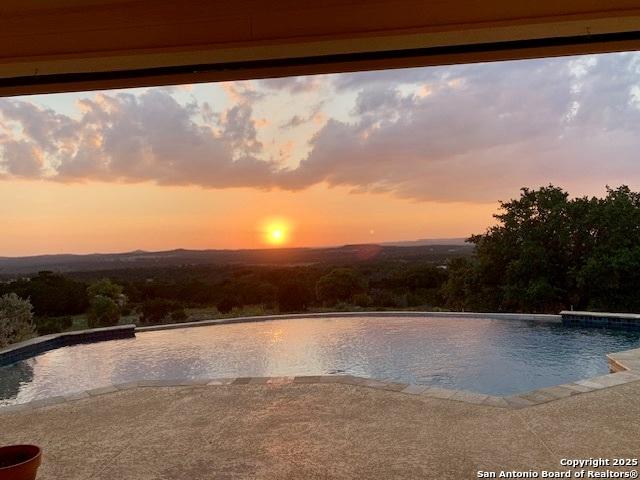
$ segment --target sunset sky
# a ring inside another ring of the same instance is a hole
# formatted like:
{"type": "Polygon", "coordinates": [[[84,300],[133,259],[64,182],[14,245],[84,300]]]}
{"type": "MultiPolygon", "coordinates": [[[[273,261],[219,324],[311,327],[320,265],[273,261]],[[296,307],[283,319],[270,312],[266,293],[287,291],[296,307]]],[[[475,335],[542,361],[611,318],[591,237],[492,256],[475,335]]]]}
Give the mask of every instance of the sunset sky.
{"type": "Polygon", "coordinates": [[[640,190],[640,53],[603,55],[236,82],[8,98],[0,99],[0,256],[189,248],[252,248],[277,245],[312,246],[466,236],[486,230],[499,201],[516,197],[521,186],[536,187],[550,183],[565,187],[572,195],[602,195],[606,185],[626,184],[640,190]]]}

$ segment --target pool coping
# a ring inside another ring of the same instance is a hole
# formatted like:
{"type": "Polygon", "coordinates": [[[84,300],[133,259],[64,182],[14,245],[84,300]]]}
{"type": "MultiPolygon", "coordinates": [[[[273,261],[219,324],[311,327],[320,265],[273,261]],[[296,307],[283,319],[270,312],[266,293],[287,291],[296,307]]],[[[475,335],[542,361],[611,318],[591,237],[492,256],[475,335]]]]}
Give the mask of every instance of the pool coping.
{"type": "Polygon", "coordinates": [[[304,318],[329,318],[352,317],[396,317],[401,316],[405,317],[456,318],[531,321],[553,323],[562,323],[562,315],[550,314],[533,314],[499,313],[453,312],[407,311],[349,311],[347,312],[326,312],[271,315],[263,315],[222,318],[188,322],[136,327],[136,332],[145,332],[206,326],[257,322],[277,320],[290,320],[304,318]]]}
{"type": "MultiPolygon", "coordinates": [[[[261,385],[312,384],[336,383],[395,392],[399,394],[436,398],[504,409],[520,409],[633,382],[640,381],[640,348],[606,354],[611,373],[507,396],[495,396],[464,390],[449,389],[348,375],[325,375],[273,377],[240,377],[197,379],[182,378],[178,379],[156,380],[152,379],[104,386],[98,388],[34,400],[30,402],[5,406],[0,406],[0,415],[22,411],[26,411],[134,388],[157,387],[261,385]]],[[[200,326],[281,319],[290,319],[303,317],[326,318],[345,316],[396,316],[405,312],[331,312],[331,313],[244,317],[148,327],[135,328],[135,331],[153,331],[194,326],[200,326]]],[[[468,313],[459,318],[504,318],[495,316],[479,317],[475,314],[468,313]]],[[[406,312],[417,316],[431,316],[430,312],[406,312]]],[[[23,345],[43,337],[38,337],[14,346],[23,345]]],[[[516,314],[503,314],[515,319],[516,314]]],[[[64,336],[68,334],[58,334],[46,337],[64,336]]],[[[66,332],[70,334],[87,333],[83,332],[66,332]]],[[[543,319],[556,323],[554,319],[543,319]]],[[[543,317],[559,317],[552,315],[547,315],[543,317]]],[[[132,325],[128,325],[126,329],[131,330],[132,325]]],[[[453,312],[433,312],[439,314],[453,312]]],[[[452,317],[455,315],[439,315],[452,317]]]]}
{"type": "Polygon", "coordinates": [[[30,412],[38,409],[137,388],[190,387],[208,387],[260,385],[275,387],[287,385],[306,384],[340,384],[386,391],[402,395],[462,402],[481,406],[512,410],[526,408],[633,382],[640,381],[640,372],[622,371],[560,385],[538,389],[520,394],[505,396],[496,396],[467,391],[420,385],[348,375],[279,376],[275,377],[229,377],[223,378],[187,379],[143,380],[111,385],[35,400],[25,403],[0,407],[0,415],[22,412],[30,412]]]}

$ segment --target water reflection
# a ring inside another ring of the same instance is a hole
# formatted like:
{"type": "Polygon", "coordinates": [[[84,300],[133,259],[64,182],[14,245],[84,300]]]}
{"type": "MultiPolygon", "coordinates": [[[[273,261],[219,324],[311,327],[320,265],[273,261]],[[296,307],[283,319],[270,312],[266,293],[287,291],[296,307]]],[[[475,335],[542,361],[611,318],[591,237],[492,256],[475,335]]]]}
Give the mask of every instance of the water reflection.
{"type": "Polygon", "coordinates": [[[10,365],[0,367],[0,405],[2,405],[4,400],[15,400],[19,393],[22,385],[32,382],[34,374],[32,365],[27,360],[10,365]]]}

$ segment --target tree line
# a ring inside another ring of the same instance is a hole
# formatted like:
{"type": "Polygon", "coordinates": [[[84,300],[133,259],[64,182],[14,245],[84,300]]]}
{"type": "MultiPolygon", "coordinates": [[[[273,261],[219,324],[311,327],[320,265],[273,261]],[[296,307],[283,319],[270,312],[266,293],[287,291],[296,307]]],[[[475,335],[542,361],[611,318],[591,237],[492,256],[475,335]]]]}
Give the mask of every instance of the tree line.
{"type": "Polygon", "coordinates": [[[146,278],[132,278],[132,272],[122,271],[110,278],[91,280],[73,278],[73,274],[62,274],[48,271],[0,285],[0,294],[14,294],[31,302],[38,333],[50,333],[71,327],[72,316],[86,314],[88,327],[93,327],[117,324],[122,316],[134,316],[139,324],[147,325],[168,322],[180,322],[188,319],[187,310],[193,308],[214,307],[220,315],[242,314],[249,307],[259,306],[264,313],[304,312],[310,309],[387,308],[408,308],[428,305],[432,308],[441,303],[440,290],[447,277],[445,270],[429,263],[409,265],[395,262],[369,262],[361,265],[318,265],[287,267],[265,267],[259,266],[225,267],[211,266],[218,275],[198,276],[206,267],[177,267],[156,272],[152,269],[145,269],[146,278]]]}

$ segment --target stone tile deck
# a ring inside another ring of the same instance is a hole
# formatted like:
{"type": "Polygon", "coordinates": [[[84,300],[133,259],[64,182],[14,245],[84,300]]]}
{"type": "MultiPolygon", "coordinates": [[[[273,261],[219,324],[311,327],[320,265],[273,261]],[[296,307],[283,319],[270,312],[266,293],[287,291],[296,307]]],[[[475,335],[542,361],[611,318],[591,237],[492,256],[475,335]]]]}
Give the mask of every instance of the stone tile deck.
{"type": "Polygon", "coordinates": [[[467,479],[476,478],[477,470],[522,469],[559,469],[560,458],[602,458],[637,457],[640,450],[640,381],[633,382],[566,395],[547,402],[516,409],[490,405],[509,401],[495,397],[471,398],[439,398],[450,392],[439,389],[400,391],[401,384],[394,384],[395,390],[343,376],[329,381],[282,377],[261,382],[218,380],[187,386],[123,386],[66,398],[66,402],[6,411],[0,418],[0,443],[32,442],[43,446],[44,454],[39,480],[52,479],[159,479],[467,479]]]}

